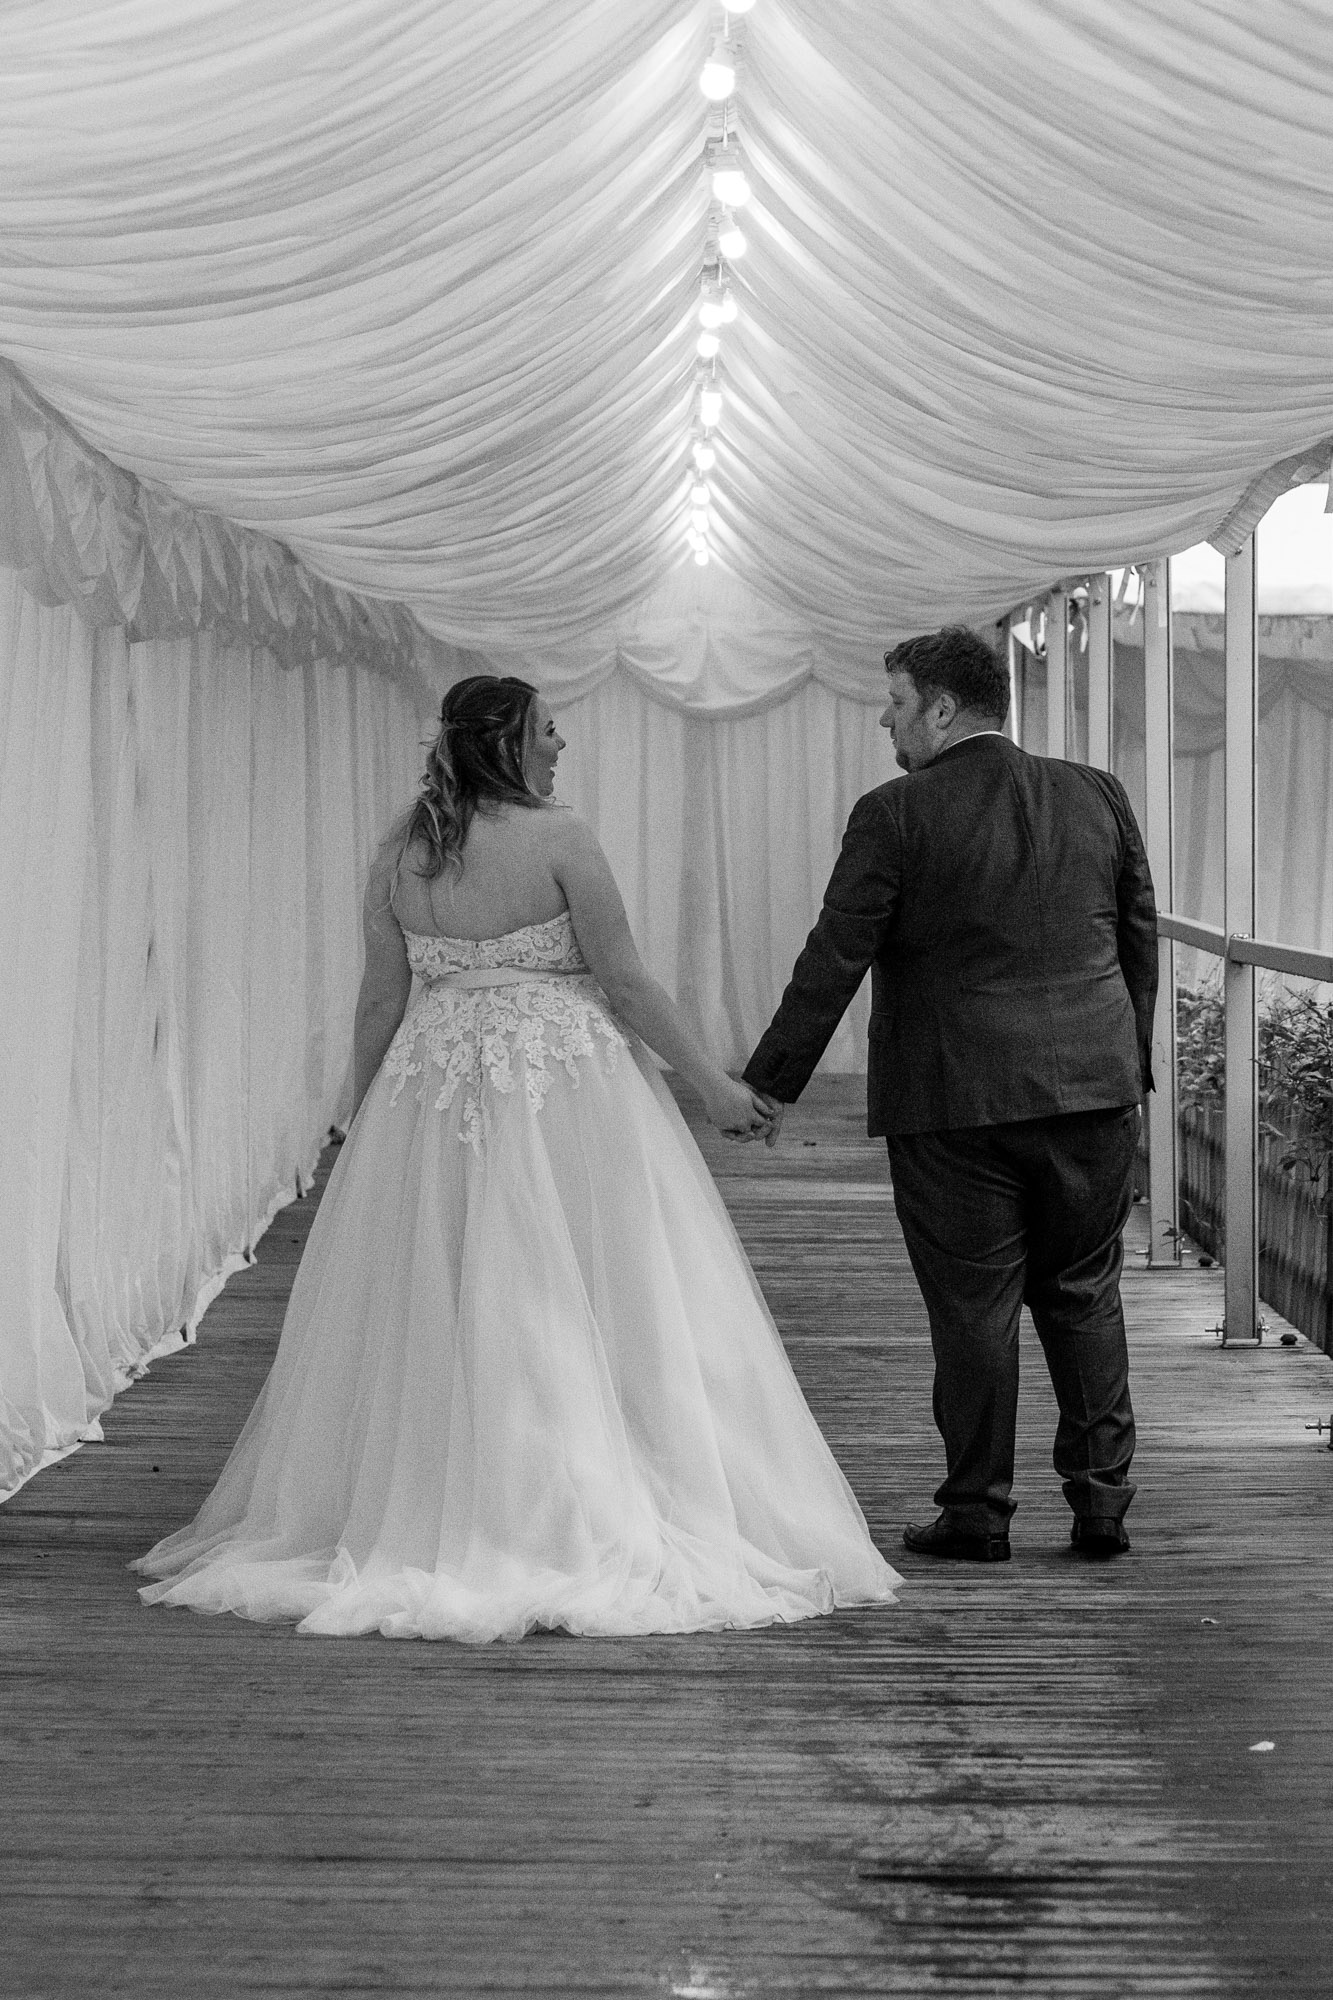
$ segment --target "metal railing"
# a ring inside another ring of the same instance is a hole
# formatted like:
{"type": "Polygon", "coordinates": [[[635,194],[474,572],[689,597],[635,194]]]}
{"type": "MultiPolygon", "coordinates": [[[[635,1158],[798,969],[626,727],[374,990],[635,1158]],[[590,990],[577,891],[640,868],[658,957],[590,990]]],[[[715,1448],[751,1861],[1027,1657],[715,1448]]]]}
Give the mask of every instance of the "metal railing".
{"type": "MultiPolygon", "coordinates": [[[[1179,1142],[1175,952],[1180,945],[1208,952],[1222,961],[1227,1094],[1224,1121],[1225,1345],[1257,1345],[1262,1337],[1258,1308],[1258,1040],[1256,972],[1261,969],[1333,984],[1333,955],[1256,937],[1256,780],[1258,643],[1255,534],[1225,561],[1225,929],[1183,917],[1174,912],[1174,669],[1169,560],[1142,565],[1145,701],[1145,848],[1159,899],[1159,986],[1151,1049],[1156,1089],[1147,1102],[1151,1265],[1179,1265],[1179,1142]]],[[[1062,584],[1045,599],[1046,755],[1073,755],[1069,617],[1074,587],[1086,595],[1088,674],[1088,760],[1100,768],[1110,768],[1114,661],[1110,575],[1100,574],[1062,584]]]]}
{"type": "Polygon", "coordinates": [[[1158,911],[1158,935],[1237,964],[1248,965],[1318,982],[1333,983],[1333,953],[1324,953],[1234,933],[1168,912],[1158,911]]]}

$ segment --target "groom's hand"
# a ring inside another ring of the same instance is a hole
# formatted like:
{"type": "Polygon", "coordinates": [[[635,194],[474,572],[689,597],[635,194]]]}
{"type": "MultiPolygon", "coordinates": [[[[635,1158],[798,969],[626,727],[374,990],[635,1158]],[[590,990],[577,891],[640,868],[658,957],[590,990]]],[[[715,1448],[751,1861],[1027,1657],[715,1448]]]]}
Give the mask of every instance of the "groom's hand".
{"type": "Polygon", "coordinates": [[[720,1073],[718,1079],[705,1098],[705,1110],[710,1122],[728,1138],[738,1142],[745,1142],[768,1137],[771,1116],[768,1099],[762,1094],[720,1073]]]}
{"type": "Polygon", "coordinates": [[[765,1093],[758,1093],[760,1099],[769,1115],[769,1124],[764,1136],[764,1144],[771,1149],[775,1147],[780,1133],[785,1109],[784,1103],[769,1096],[765,1093]]]}

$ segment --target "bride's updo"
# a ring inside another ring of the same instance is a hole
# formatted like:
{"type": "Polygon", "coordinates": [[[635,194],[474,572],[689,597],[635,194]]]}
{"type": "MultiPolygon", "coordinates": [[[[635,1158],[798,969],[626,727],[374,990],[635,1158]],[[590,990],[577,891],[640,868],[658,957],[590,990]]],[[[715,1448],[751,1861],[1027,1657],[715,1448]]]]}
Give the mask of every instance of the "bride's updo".
{"type": "Polygon", "coordinates": [[[421,789],[403,828],[402,852],[415,842],[426,857],[413,870],[425,879],[435,879],[446,867],[455,873],[462,870],[462,850],[475,812],[506,803],[535,808],[545,803],[524,776],[536,689],[519,678],[478,675],[457,682],[446,692],[441,707],[439,732],[430,747],[421,789]]]}

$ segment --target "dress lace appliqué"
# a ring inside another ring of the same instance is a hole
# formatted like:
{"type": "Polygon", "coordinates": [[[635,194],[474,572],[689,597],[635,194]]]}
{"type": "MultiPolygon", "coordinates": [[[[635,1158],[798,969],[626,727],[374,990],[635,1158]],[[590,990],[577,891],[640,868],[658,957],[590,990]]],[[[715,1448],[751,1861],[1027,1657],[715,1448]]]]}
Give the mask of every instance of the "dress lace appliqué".
{"type": "Polygon", "coordinates": [[[381,1067],[395,1081],[390,1103],[396,1103],[409,1077],[422,1078],[416,1101],[424,1102],[432,1070],[441,1076],[433,1107],[445,1111],[464,1090],[459,1139],[480,1152],[488,1121],[487,1092],[510,1096],[521,1084],[532,1112],[541,1112],[557,1065],[578,1085],[580,1062],[599,1059],[611,1070],[628,1042],[610,1017],[579,949],[568,914],[491,939],[471,941],[405,932],[410,965],[422,984],[393,1041],[381,1067]],[[449,984],[451,973],[513,968],[535,976],[513,983],[467,987],[449,984]]]}

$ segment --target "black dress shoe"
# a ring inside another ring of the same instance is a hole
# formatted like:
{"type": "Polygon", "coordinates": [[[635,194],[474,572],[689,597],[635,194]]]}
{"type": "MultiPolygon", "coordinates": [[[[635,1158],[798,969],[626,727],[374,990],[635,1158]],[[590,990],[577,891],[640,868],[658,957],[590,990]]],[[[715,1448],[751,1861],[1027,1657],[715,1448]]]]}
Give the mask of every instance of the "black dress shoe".
{"type": "Polygon", "coordinates": [[[1072,1547],[1084,1556],[1097,1559],[1108,1558],[1129,1550],[1130,1539],[1122,1523],[1114,1519],[1094,1517],[1076,1517],[1072,1525],[1070,1538],[1072,1547]]]}
{"type": "Polygon", "coordinates": [[[936,1558],[980,1562],[1000,1562],[1009,1560],[1011,1553],[1008,1534],[1003,1532],[990,1534],[965,1532],[950,1525],[942,1515],[929,1525],[906,1525],[901,1538],[905,1547],[914,1553],[936,1558]]]}

